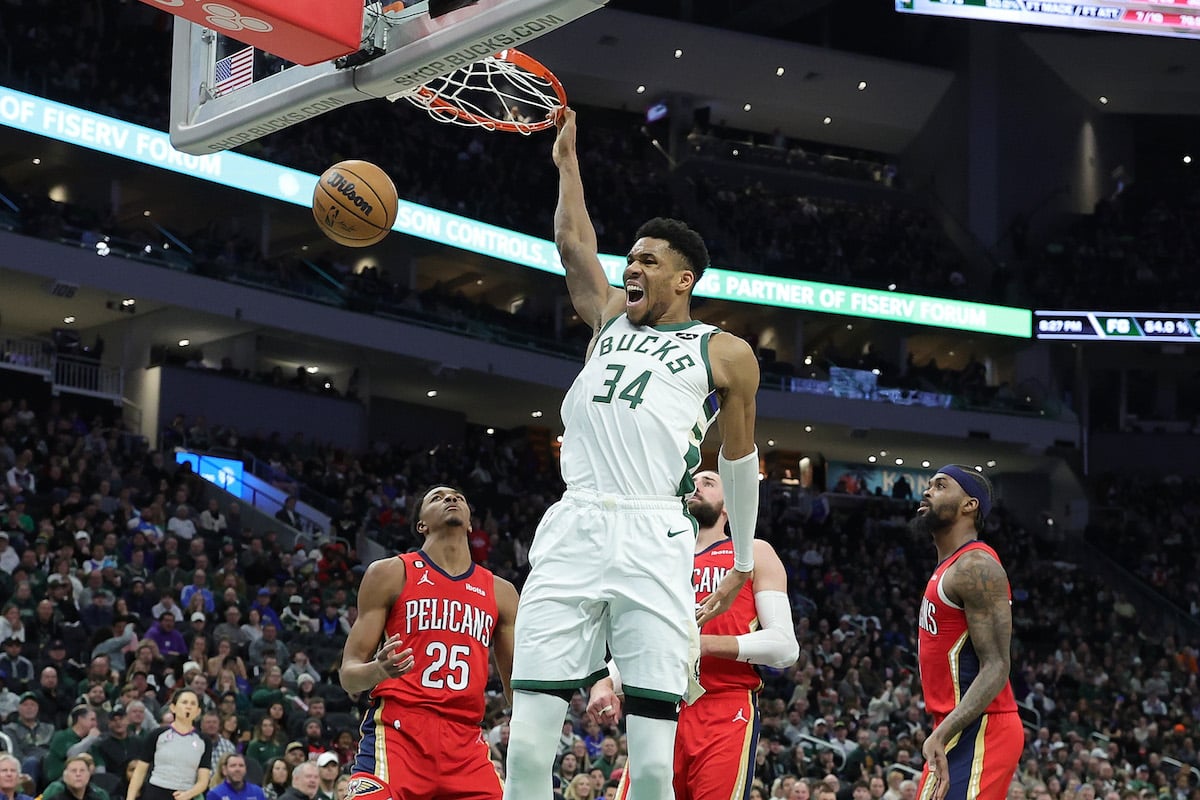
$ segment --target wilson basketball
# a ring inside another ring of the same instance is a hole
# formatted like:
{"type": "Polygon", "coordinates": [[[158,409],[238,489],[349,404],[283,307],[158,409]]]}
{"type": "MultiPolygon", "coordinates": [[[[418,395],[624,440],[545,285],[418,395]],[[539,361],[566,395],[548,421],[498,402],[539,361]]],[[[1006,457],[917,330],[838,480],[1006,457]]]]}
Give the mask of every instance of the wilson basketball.
{"type": "Polygon", "coordinates": [[[351,247],[365,247],[381,241],[387,234],[395,222],[398,208],[398,196],[393,183],[384,171],[374,164],[358,160],[346,160],[333,165],[321,175],[314,192],[312,207],[315,220],[325,235],[337,243],[351,247]]]}

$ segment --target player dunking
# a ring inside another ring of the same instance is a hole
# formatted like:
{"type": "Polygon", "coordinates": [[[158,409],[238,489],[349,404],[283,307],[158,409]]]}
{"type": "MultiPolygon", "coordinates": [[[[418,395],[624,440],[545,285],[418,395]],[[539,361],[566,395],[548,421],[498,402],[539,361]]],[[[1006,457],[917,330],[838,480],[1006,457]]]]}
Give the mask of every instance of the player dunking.
{"type": "Polygon", "coordinates": [[[939,562],[925,588],[919,615],[919,668],[926,706],[935,725],[922,747],[926,765],[919,794],[920,800],[1004,800],[1024,746],[1024,733],[1009,680],[1011,632],[1011,592],[1006,573],[993,549],[977,539],[992,504],[992,486],[985,476],[967,467],[947,464],[930,479],[910,528],[916,533],[932,535],[939,562]]]}
{"type": "MultiPolygon", "coordinates": [[[[799,654],[788,597],[786,572],[774,549],[766,541],[754,540],[755,566],[752,580],[741,589],[730,609],[709,621],[701,631],[701,658],[700,683],[706,693],[681,706],[675,744],[674,789],[676,800],[742,800],[750,795],[759,730],[758,693],[763,683],[753,664],[784,668],[794,663],[799,654]]],[[[733,550],[725,531],[727,519],[719,474],[706,470],[695,475],[696,490],[688,505],[700,526],[696,543],[693,582],[697,604],[701,604],[733,564],[733,550]]],[[[595,719],[611,722],[600,713],[611,707],[619,717],[622,693],[611,677],[594,684],[587,712],[595,719]]],[[[628,779],[637,767],[625,769],[617,794],[618,800],[628,798],[628,779]]]]}
{"type": "Polygon", "coordinates": [[[557,117],[558,135],[552,152],[560,177],[554,233],[575,310],[595,330],[583,368],[563,402],[562,474],[568,490],[541,520],[530,553],[531,572],[522,594],[513,671],[514,696],[505,797],[509,800],[550,800],[550,775],[569,694],[603,676],[606,642],[623,677],[629,743],[639,762],[631,790],[637,800],[672,798],[672,762],[678,703],[686,690],[697,613],[701,623],[728,607],[754,570],[753,539],[758,506],[757,455],[753,434],[758,368],[752,349],[741,339],[690,318],[690,299],[709,259],[702,239],[681,222],[657,218],[642,226],[628,255],[621,289],[610,287],[597,254],[596,234],[587,213],[577,157],[575,112],[562,108],[557,117]],[[716,392],[722,448],[719,459],[735,553],[734,566],[697,612],[690,580],[696,528],[685,508],[704,433],[715,411],[706,401],[716,392]]]}
{"type": "Polygon", "coordinates": [[[489,647],[494,647],[501,680],[508,693],[513,653],[513,628],[518,596],[512,584],[471,561],[467,540],[472,515],[464,495],[453,488],[439,485],[426,493],[415,510],[415,530],[425,537],[421,551],[373,562],[364,575],[358,598],[359,616],[346,642],[340,674],[341,686],[352,694],[370,689],[373,702],[362,724],[362,737],[347,796],[369,800],[500,800],[503,790],[481,731],[489,669],[489,647]]]}

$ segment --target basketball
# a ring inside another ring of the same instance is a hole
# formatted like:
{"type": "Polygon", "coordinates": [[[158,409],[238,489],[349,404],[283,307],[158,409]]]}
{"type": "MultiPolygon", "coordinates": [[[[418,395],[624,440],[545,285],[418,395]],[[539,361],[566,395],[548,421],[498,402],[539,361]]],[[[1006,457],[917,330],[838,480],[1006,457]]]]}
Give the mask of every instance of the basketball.
{"type": "Polygon", "coordinates": [[[381,241],[387,234],[397,218],[398,196],[393,183],[384,171],[374,164],[358,160],[346,160],[329,167],[320,177],[314,190],[312,208],[314,217],[321,230],[333,241],[349,247],[365,247],[381,241]]]}

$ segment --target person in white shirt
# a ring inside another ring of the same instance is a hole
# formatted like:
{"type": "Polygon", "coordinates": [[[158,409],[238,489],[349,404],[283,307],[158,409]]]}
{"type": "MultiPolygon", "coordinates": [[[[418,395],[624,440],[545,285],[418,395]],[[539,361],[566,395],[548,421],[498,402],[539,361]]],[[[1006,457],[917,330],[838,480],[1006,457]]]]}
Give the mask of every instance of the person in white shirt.
{"type": "Polygon", "coordinates": [[[199,525],[200,529],[216,534],[222,533],[228,526],[225,516],[221,510],[217,498],[209,499],[207,508],[200,515],[199,525]]]}
{"type": "Polygon", "coordinates": [[[180,504],[176,509],[174,514],[167,524],[167,529],[169,533],[173,534],[183,540],[190,542],[195,536],[197,532],[196,526],[190,517],[189,510],[185,504],[180,504]]]}
{"type": "Polygon", "coordinates": [[[0,531],[0,569],[11,575],[14,570],[20,563],[20,557],[10,545],[8,532],[0,531]]]}

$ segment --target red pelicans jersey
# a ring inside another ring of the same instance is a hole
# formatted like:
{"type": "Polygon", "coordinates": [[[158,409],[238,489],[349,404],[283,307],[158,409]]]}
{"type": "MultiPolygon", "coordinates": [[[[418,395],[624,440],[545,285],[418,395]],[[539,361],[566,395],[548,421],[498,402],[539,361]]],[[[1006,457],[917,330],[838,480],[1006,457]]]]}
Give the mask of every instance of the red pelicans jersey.
{"type": "Polygon", "coordinates": [[[406,675],[381,681],[372,692],[372,697],[398,701],[398,709],[422,707],[450,720],[476,725],[482,721],[485,709],[485,688],[489,675],[489,651],[498,615],[493,573],[475,563],[465,574],[452,577],[433,564],[423,551],[396,556],[405,562],[406,579],[404,588],[388,615],[383,636],[400,635],[404,646],[412,648],[417,666],[406,675]]]}
{"type": "MultiPolygon", "coordinates": [[[[733,690],[756,691],[762,688],[762,681],[756,669],[750,664],[729,659],[705,656],[700,661],[700,683],[707,692],[715,692],[733,690]]],[[[693,580],[697,605],[703,603],[733,567],[734,548],[729,538],[715,543],[695,556],[693,580]]],[[[759,628],[753,590],[753,581],[747,581],[736,596],[730,609],[709,621],[700,631],[704,634],[737,636],[755,631],[759,628]]]]}
{"type": "MultiPolygon", "coordinates": [[[[979,541],[972,541],[962,546],[937,566],[925,589],[918,620],[919,632],[919,664],[922,689],[927,709],[938,723],[955,707],[978,674],[980,665],[967,630],[966,616],[962,607],[950,601],[943,591],[942,582],[944,574],[963,554],[973,550],[981,550],[1000,562],[992,547],[979,541]]],[[[1006,682],[1003,688],[987,707],[983,713],[1013,712],[1017,710],[1011,684],[1006,682]]]]}

